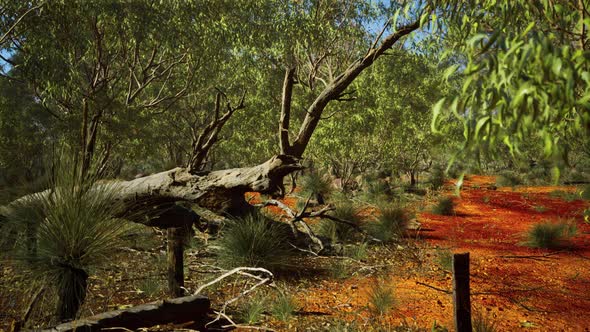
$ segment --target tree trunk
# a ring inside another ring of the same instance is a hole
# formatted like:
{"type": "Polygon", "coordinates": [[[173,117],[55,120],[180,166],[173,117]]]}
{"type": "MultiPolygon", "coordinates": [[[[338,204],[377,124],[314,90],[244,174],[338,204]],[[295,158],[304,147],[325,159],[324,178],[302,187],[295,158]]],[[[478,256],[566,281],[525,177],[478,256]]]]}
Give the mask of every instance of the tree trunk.
{"type": "Polygon", "coordinates": [[[85,270],[69,267],[61,267],[64,269],[59,283],[58,296],[59,296],[58,301],[57,315],[60,321],[62,322],[75,319],[80,307],[86,296],[88,275],[85,270]]]}

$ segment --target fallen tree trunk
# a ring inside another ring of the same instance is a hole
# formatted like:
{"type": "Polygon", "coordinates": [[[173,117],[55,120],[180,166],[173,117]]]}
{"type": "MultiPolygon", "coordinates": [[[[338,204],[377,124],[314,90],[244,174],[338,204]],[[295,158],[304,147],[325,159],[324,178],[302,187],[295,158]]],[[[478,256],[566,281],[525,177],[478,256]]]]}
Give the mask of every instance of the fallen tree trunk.
{"type": "MultiPolygon", "coordinates": [[[[251,167],[205,172],[192,173],[186,168],[178,168],[129,181],[123,181],[107,183],[116,191],[116,197],[125,203],[126,214],[133,216],[130,220],[152,226],[163,228],[179,227],[178,220],[183,218],[159,218],[172,203],[180,201],[189,202],[197,205],[204,210],[208,210],[222,216],[226,215],[237,216],[243,215],[253,208],[245,201],[244,194],[250,191],[254,191],[275,196],[284,194],[283,177],[295,171],[303,169],[298,158],[285,155],[277,155],[262,164],[251,167]],[[148,210],[154,206],[164,206],[165,209],[148,210]]],[[[9,213],[12,208],[35,197],[35,195],[26,195],[0,209],[0,217],[9,213]]],[[[51,195],[51,191],[47,190],[40,195],[51,195]]],[[[201,218],[208,219],[206,214],[198,213],[201,218]]],[[[187,219],[194,220],[190,215],[187,219]]]]}
{"type": "Polygon", "coordinates": [[[203,327],[207,322],[207,314],[210,308],[210,301],[207,297],[200,295],[194,295],[167,300],[162,300],[125,309],[107,312],[86,318],[62,324],[50,329],[43,330],[49,332],[58,332],[81,331],[87,332],[100,331],[104,329],[117,330],[134,330],[139,328],[172,323],[177,323],[194,322],[195,327],[203,327]]]}

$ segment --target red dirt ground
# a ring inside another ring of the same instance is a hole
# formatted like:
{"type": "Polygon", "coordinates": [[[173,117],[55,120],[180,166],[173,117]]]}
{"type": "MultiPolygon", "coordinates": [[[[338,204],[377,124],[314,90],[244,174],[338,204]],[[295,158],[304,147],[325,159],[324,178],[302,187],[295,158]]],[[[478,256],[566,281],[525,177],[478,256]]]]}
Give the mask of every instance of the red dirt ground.
{"type": "MultiPolygon", "coordinates": [[[[460,197],[454,199],[456,203],[456,216],[440,216],[425,212],[418,214],[418,220],[422,223],[421,238],[434,247],[447,248],[455,252],[471,252],[471,281],[472,303],[474,311],[495,322],[498,331],[511,331],[526,327],[529,331],[590,331],[590,225],[583,222],[582,213],[589,203],[579,200],[567,202],[560,198],[553,198],[548,194],[555,190],[574,191],[574,187],[542,187],[485,189],[494,183],[494,178],[486,176],[469,176],[464,182],[460,197]],[[522,245],[524,234],[535,224],[544,220],[554,220],[574,217],[578,231],[570,249],[559,251],[529,248],[522,245]]],[[[397,309],[385,318],[386,323],[393,327],[403,324],[412,326],[431,327],[434,321],[452,330],[452,297],[443,292],[418,283],[422,283],[444,290],[451,290],[451,274],[442,270],[437,273],[430,273],[407,275],[393,272],[388,281],[395,288],[398,301],[397,309]]],[[[303,311],[323,313],[359,322],[366,318],[367,291],[375,282],[375,278],[354,278],[343,281],[324,280],[316,287],[307,290],[298,297],[303,311]]],[[[429,256],[437,256],[434,251],[429,256]]]]}

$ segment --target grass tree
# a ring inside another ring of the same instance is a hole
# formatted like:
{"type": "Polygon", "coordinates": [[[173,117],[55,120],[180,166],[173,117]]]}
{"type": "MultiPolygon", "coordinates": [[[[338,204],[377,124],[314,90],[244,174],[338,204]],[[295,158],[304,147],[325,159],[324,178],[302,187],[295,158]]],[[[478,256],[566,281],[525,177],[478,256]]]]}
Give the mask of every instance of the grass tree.
{"type": "Polygon", "coordinates": [[[81,180],[78,172],[74,171],[72,167],[62,165],[55,168],[49,189],[43,192],[27,196],[12,206],[6,227],[11,227],[14,236],[13,257],[19,262],[21,267],[31,272],[33,277],[56,289],[58,295],[56,315],[60,322],[75,318],[86,296],[88,280],[91,269],[110,261],[112,255],[123,243],[122,238],[128,231],[127,223],[114,216],[121,211],[115,197],[116,192],[109,184],[94,185],[95,181],[87,177],[81,180]]]}

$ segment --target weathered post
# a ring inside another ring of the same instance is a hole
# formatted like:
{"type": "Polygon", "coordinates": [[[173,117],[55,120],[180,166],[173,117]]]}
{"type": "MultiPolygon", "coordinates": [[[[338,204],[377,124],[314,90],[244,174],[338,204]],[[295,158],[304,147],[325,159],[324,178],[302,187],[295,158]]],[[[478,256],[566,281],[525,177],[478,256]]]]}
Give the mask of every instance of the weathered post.
{"type": "Polygon", "coordinates": [[[167,228],[167,254],[168,262],[167,267],[169,290],[171,296],[178,297],[183,296],[184,278],[184,267],[183,258],[184,246],[185,230],[182,226],[177,228],[167,228]]]}
{"type": "Polygon", "coordinates": [[[454,315],[455,326],[457,332],[472,332],[471,314],[469,272],[469,253],[453,254],[453,293],[454,315]]]}

